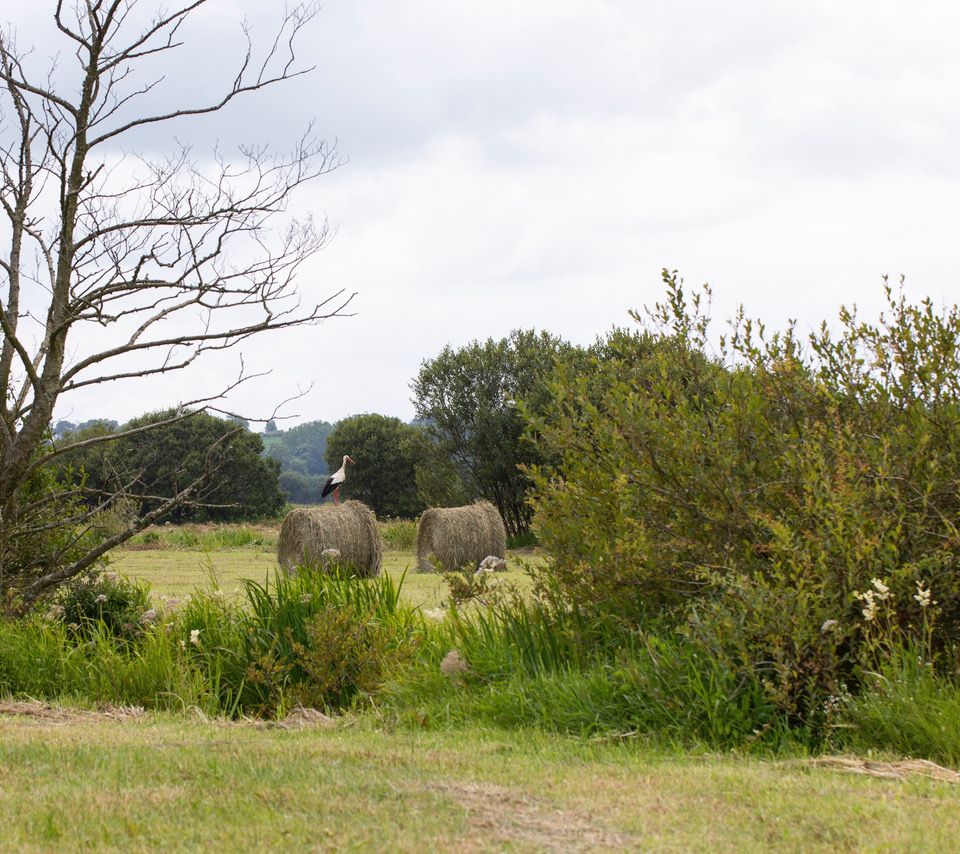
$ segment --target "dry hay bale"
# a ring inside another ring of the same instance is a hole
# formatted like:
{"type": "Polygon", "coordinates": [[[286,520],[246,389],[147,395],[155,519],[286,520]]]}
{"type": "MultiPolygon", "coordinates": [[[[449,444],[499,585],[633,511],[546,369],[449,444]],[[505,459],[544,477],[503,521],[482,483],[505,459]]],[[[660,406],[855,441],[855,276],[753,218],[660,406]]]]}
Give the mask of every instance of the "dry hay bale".
{"type": "Polygon", "coordinates": [[[471,505],[453,508],[431,508],[424,511],[419,520],[417,543],[418,571],[425,572],[434,571],[429,557],[434,556],[446,573],[469,567],[474,570],[487,556],[506,558],[506,532],[504,524],[497,510],[490,502],[481,501],[471,505]]]}
{"type": "Polygon", "coordinates": [[[381,573],[382,547],[374,513],[360,501],[350,500],[339,505],[327,504],[312,509],[298,508],[288,513],[282,524],[278,538],[278,562],[288,572],[293,572],[298,566],[307,565],[325,568],[330,562],[324,554],[332,549],[339,552],[339,559],[361,577],[374,577],[381,573]]]}

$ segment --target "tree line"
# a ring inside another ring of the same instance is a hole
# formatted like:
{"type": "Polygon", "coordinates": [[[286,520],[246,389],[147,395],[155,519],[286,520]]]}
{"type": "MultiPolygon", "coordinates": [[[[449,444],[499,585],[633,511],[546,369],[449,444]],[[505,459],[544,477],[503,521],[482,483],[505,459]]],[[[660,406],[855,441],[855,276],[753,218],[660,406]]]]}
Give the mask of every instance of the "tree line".
{"type": "Polygon", "coordinates": [[[414,518],[428,506],[454,506],[484,497],[496,504],[514,538],[529,533],[528,470],[545,462],[535,443],[524,435],[531,412],[539,412],[549,395],[549,381],[562,364],[582,371],[599,350],[576,347],[546,332],[516,330],[501,340],[476,341],[459,348],[447,347],[434,358],[425,360],[411,386],[417,417],[413,423],[376,413],[357,414],[333,423],[316,419],[283,431],[251,432],[246,421],[199,412],[179,420],[171,410],[148,414],[121,425],[114,421],[57,422],[50,441],[62,451],[60,472],[80,483],[88,505],[120,492],[148,511],[200,476],[211,444],[222,442],[217,472],[193,495],[165,516],[172,521],[234,521],[276,515],[286,503],[317,504],[327,476],[339,467],[345,453],[356,459],[341,495],[365,502],[381,517],[414,518]],[[137,430],[154,425],[149,440],[141,439],[137,430]],[[113,435],[115,442],[90,442],[113,435]]]}

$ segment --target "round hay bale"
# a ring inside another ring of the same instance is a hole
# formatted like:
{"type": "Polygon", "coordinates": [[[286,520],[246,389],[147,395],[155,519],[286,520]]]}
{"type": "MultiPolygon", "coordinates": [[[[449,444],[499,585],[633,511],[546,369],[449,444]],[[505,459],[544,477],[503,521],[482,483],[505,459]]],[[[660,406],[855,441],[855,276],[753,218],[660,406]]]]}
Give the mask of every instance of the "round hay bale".
{"type": "Polygon", "coordinates": [[[297,508],[288,513],[282,524],[278,539],[278,562],[288,573],[303,565],[325,569],[331,564],[329,550],[339,551],[339,561],[347,565],[360,577],[374,577],[381,573],[382,547],[374,513],[360,501],[350,500],[339,505],[325,504],[316,509],[297,508]]]}
{"type": "Polygon", "coordinates": [[[471,505],[453,508],[431,508],[424,511],[419,520],[417,543],[418,572],[430,572],[435,569],[429,558],[434,556],[445,572],[452,572],[468,567],[474,571],[487,556],[506,558],[506,529],[498,511],[490,502],[481,501],[471,505]]]}

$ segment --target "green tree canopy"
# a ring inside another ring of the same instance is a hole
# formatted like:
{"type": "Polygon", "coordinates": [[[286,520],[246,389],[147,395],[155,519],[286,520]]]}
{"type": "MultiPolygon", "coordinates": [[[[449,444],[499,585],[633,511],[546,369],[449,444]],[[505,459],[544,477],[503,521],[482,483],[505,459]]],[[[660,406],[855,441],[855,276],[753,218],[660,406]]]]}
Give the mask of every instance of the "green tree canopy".
{"type": "MultiPolygon", "coordinates": [[[[119,438],[115,441],[90,445],[64,455],[66,463],[83,470],[86,476],[85,486],[92,501],[107,495],[122,493],[141,502],[141,512],[148,512],[209,470],[209,478],[182,506],[173,510],[169,518],[173,521],[227,521],[260,517],[277,513],[285,503],[278,484],[279,463],[262,455],[263,445],[260,437],[232,421],[198,412],[173,423],[140,435],[119,438]]],[[[121,432],[172,419],[175,413],[170,410],[141,416],[120,427],[121,432]]],[[[64,438],[65,443],[76,443],[111,430],[106,423],[100,422],[64,438]]]]}
{"type": "Polygon", "coordinates": [[[341,498],[353,498],[364,502],[379,516],[416,517],[424,508],[416,488],[416,465],[422,457],[426,440],[422,431],[395,418],[376,414],[360,414],[339,421],[327,440],[326,459],[330,471],[336,471],[341,465],[343,455],[350,455],[356,462],[349,468],[347,480],[341,491],[341,498]]]}
{"type": "Polygon", "coordinates": [[[477,341],[458,349],[447,346],[436,358],[424,361],[412,388],[418,418],[423,419],[429,436],[449,459],[463,483],[467,497],[485,497],[497,506],[511,535],[521,533],[529,529],[530,515],[525,496],[530,482],[520,467],[537,464],[543,460],[537,448],[523,439],[524,419],[517,404],[521,400],[534,411],[539,411],[548,399],[546,380],[552,375],[557,358],[582,358],[585,352],[546,332],[515,330],[506,339],[477,341]]]}
{"type": "MultiPolygon", "coordinates": [[[[327,466],[325,456],[327,438],[334,429],[334,425],[325,421],[315,420],[291,428],[281,434],[275,433],[267,448],[267,453],[279,461],[284,472],[298,472],[305,475],[319,477],[328,475],[330,471],[327,466]]],[[[334,469],[339,468],[339,461],[334,469]]]]}

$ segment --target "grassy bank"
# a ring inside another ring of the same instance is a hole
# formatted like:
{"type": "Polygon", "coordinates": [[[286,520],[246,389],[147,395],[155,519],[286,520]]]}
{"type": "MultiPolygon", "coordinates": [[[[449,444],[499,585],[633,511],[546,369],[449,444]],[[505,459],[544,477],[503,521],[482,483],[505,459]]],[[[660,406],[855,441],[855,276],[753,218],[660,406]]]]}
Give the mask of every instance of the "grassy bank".
{"type": "Polygon", "coordinates": [[[467,728],[454,732],[388,732],[354,719],[337,727],[288,730],[243,724],[212,723],[154,714],[121,721],[83,712],[45,718],[0,715],[0,763],[6,772],[0,792],[0,836],[11,850],[81,849],[86,850],[424,850],[655,850],[724,851],[951,850],[960,827],[954,786],[917,777],[904,780],[876,779],[812,767],[800,760],[772,763],[733,757],[660,755],[632,744],[593,743],[529,732],[513,733],[467,728]]]}

